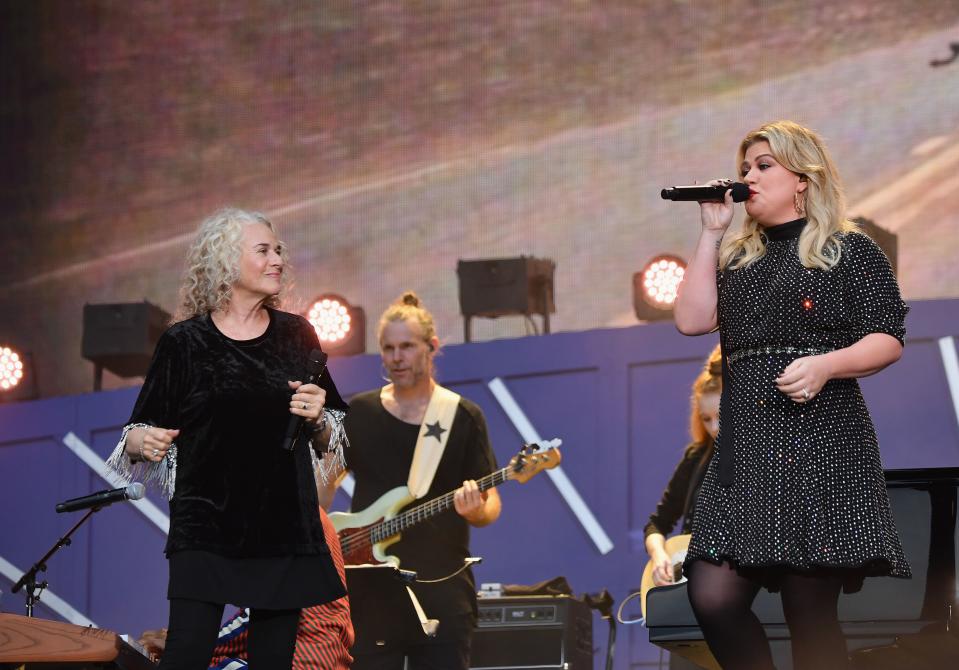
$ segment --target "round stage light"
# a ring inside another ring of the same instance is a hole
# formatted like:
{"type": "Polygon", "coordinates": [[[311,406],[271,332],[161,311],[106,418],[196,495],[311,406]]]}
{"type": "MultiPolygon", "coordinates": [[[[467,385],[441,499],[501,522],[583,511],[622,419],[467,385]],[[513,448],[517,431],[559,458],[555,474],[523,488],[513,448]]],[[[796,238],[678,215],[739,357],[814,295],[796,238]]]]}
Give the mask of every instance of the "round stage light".
{"type": "Polygon", "coordinates": [[[307,314],[307,318],[314,327],[321,343],[337,343],[348,337],[352,329],[352,318],[349,312],[349,306],[343,299],[337,296],[324,296],[314,301],[307,314]]]}
{"type": "Polygon", "coordinates": [[[19,353],[9,347],[0,347],[0,392],[6,392],[11,390],[20,384],[23,379],[24,373],[24,367],[23,362],[19,353]]]}
{"type": "Polygon", "coordinates": [[[643,269],[633,275],[633,296],[634,308],[637,318],[643,322],[672,319],[672,308],[677,296],[678,288],[683,279],[686,269],[686,261],[679,257],[669,254],[659,254],[646,263],[643,269]]]}
{"type": "Polygon", "coordinates": [[[685,271],[685,264],[681,259],[671,256],[661,256],[651,260],[643,271],[643,283],[644,297],[653,307],[670,308],[677,297],[677,289],[683,278],[685,271]]]}
{"type": "Polygon", "coordinates": [[[304,315],[315,329],[323,350],[332,356],[365,353],[365,313],[361,307],[351,305],[346,299],[336,294],[328,293],[320,296],[314,300],[304,315]]]}

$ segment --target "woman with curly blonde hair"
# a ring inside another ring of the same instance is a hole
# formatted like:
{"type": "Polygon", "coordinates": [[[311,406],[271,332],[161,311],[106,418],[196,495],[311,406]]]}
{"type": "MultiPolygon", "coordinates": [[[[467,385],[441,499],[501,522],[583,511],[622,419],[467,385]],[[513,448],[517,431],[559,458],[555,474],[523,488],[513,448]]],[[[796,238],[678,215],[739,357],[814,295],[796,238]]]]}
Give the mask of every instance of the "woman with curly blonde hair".
{"type": "Polygon", "coordinates": [[[319,514],[311,447],[338,450],[344,442],[342,423],[347,407],[327,372],[315,383],[306,384],[310,352],[321,347],[314,329],[303,317],[276,310],[286,277],[285,253],[271,222],[263,214],[225,208],[204,221],[189,252],[178,319],[159,339],[149,371],[110,464],[126,476],[140,475],[161,485],[170,500],[170,527],[165,550],[169,564],[170,621],[162,669],[208,667],[226,602],[251,608],[249,658],[252,667],[275,668],[291,666],[300,610],[341,598],[346,592],[332,560],[319,514]],[[303,419],[302,437],[290,451],[283,448],[284,436],[292,415],[303,419]]]}
{"type": "MultiPolygon", "coordinates": [[[[238,278],[241,253],[241,243],[245,226],[252,224],[261,224],[275,233],[273,225],[265,215],[257,212],[226,208],[220,210],[203,221],[187,256],[187,268],[180,290],[181,304],[174,320],[178,321],[222,309],[229,304],[234,285],[238,278]]],[[[282,303],[282,292],[287,288],[290,271],[285,247],[281,243],[276,251],[284,267],[280,274],[280,291],[275,295],[268,295],[263,302],[264,306],[278,309],[282,303]]]]}
{"type": "Polygon", "coordinates": [[[819,135],[792,121],[776,121],[748,133],[739,145],[737,167],[750,192],[741,231],[725,236],[734,214],[730,192],[724,202],[701,203],[701,235],[675,304],[674,315],[679,331],[693,336],[719,329],[724,365],[719,430],[714,455],[700,489],[684,571],[689,578],[689,598],[710,648],[723,669],[773,667],[764,631],[750,608],[759,587],[781,592],[795,668],[838,668],[846,666],[846,650],[837,615],[838,594],[858,590],[866,576],[911,576],[890,511],[875,432],[856,380],[893,364],[902,354],[906,308],[888,261],[876,244],[847,220],[840,177],[819,135]]]}

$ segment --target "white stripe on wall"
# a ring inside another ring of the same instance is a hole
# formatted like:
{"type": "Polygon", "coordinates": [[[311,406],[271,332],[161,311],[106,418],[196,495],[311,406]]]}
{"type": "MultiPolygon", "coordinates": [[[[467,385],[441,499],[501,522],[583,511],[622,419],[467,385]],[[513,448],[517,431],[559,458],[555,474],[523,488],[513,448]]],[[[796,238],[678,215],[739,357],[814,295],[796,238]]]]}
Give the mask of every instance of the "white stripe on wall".
{"type": "MultiPolygon", "coordinates": [[[[45,606],[69,622],[76,625],[97,627],[95,623],[86,617],[49,589],[44,589],[41,594],[40,602],[45,606]]],[[[0,572],[14,584],[18,581],[24,572],[0,556],[0,572]]],[[[12,611],[16,609],[12,604],[14,597],[22,597],[25,612],[26,595],[22,589],[18,594],[7,594],[3,606],[4,611],[12,611]]],[[[42,581],[42,575],[37,577],[42,581]]]]}
{"type": "MultiPolygon", "coordinates": [[[[106,464],[96,453],[71,431],[63,439],[63,443],[82,461],[103,479],[114,488],[126,487],[127,482],[109,468],[106,464]]],[[[150,500],[144,498],[136,501],[129,501],[145,516],[167,535],[169,531],[169,518],[150,500]]]]}
{"type": "Polygon", "coordinates": [[[351,473],[347,473],[342,481],[340,485],[341,490],[348,496],[351,498],[353,497],[355,485],[355,479],[351,473]]]}
{"type": "Polygon", "coordinates": [[[959,423],[959,359],[956,352],[955,340],[953,336],[949,336],[938,339],[939,347],[957,421],[959,423]]]}
{"type": "MultiPolygon", "coordinates": [[[[607,554],[614,546],[611,540],[563,470],[559,466],[545,471],[559,492],[591,538],[601,554],[607,554]]],[[[527,443],[542,442],[540,436],[505,385],[501,378],[496,377],[487,384],[489,388],[523,439],[527,443]]]]}

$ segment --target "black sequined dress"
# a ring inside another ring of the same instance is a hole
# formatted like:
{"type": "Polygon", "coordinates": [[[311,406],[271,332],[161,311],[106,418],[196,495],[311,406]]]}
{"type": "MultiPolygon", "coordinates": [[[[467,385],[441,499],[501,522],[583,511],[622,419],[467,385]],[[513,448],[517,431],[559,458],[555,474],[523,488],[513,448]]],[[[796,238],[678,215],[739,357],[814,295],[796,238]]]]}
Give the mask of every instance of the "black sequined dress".
{"type": "Polygon", "coordinates": [[[697,503],[686,567],[696,560],[731,563],[775,591],[784,572],[841,571],[846,592],[858,590],[865,575],[911,576],[890,511],[875,431],[856,379],[832,379],[809,403],[796,403],[777,389],[774,381],[795,357],[848,347],[871,333],[885,333],[903,341],[906,309],[886,256],[870,238],[857,232],[841,236],[841,259],[831,271],[803,268],[798,255],[798,239],[806,221],[802,219],[767,229],[766,255],[747,267],[718,273],[718,316],[727,359],[726,400],[714,457],[707,471],[697,503]],[[732,485],[722,485],[718,455],[731,446],[733,457],[732,485]],[[722,439],[725,430],[733,436],[732,446],[722,439]]]}

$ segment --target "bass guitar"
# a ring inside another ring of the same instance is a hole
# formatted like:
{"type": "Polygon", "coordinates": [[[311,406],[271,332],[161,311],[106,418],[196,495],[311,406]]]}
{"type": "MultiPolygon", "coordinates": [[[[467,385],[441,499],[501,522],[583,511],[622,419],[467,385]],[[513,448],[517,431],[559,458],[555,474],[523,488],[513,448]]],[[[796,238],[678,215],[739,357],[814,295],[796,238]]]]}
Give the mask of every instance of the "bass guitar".
{"type": "MultiPolygon", "coordinates": [[[[384,552],[386,548],[400,540],[402,531],[453,507],[453,491],[405,510],[415,499],[406,486],[399,486],[385,493],[375,502],[364,510],[354,513],[335,512],[328,515],[340,540],[345,565],[392,565],[399,568],[399,559],[384,552]]],[[[512,458],[507,466],[477,481],[479,490],[484,491],[511,479],[524,483],[540,472],[557,466],[562,459],[558,448],[562,440],[554,439],[526,445],[512,458]]]]}

